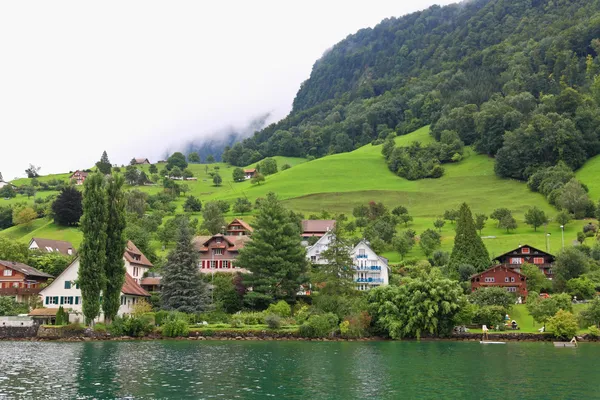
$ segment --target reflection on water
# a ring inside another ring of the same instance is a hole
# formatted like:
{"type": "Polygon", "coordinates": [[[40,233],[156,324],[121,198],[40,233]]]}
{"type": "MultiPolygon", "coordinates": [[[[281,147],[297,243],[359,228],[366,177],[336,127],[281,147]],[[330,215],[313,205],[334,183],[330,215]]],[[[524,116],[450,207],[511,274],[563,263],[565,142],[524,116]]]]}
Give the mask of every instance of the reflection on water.
{"type": "Polygon", "coordinates": [[[0,398],[47,399],[112,399],[119,398],[142,399],[278,398],[295,399],[391,399],[406,398],[439,399],[450,398],[475,399],[599,398],[597,391],[600,387],[594,365],[600,354],[600,346],[585,343],[579,349],[555,349],[552,344],[530,343],[509,343],[503,346],[482,346],[477,343],[437,342],[258,342],[180,341],[145,341],[141,342],[94,342],[72,343],[34,342],[0,342],[0,398]]]}

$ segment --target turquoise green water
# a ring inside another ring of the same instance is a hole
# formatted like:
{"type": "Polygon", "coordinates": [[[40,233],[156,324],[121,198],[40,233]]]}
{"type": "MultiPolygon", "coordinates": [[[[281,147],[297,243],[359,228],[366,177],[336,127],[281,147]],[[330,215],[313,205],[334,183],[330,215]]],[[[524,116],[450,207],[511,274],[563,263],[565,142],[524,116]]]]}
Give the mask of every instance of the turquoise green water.
{"type": "Polygon", "coordinates": [[[97,342],[75,343],[27,342],[0,342],[0,398],[47,399],[112,399],[116,398],[145,399],[266,399],[445,399],[587,399],[600,398],[600,374],[596,366],[600,356],[600,345],[583,344],[577,349],[554,348],[551,343],[509,343],[505,345],[481,345],[477,343],[442,342],[283,342],[150,341],[146,342],[97,342]]]}

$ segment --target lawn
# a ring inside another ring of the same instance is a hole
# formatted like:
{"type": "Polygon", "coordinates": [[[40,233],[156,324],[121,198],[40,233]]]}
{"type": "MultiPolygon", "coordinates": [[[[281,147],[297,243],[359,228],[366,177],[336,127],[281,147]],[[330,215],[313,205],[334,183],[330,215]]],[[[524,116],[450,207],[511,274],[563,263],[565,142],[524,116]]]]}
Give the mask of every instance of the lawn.
{"type": "Polygon", "coordinates": [[[587,186],[589,190],[589,194],[592,200],[596,201],[600,200],[600,155],[599,155],[587,161],[583,167],[576,172],[576,177],[587,186]]]}

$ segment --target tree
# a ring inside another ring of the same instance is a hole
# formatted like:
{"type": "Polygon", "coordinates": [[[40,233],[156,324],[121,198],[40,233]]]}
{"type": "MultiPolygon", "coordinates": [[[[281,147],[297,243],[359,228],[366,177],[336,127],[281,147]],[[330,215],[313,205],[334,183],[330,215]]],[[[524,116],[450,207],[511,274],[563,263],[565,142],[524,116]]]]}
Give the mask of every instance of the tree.
{"type": "Polygon", "coordinates": [[[419,243],[423,251],[426,256],[430,256],[433,252],[441,246],[441,237],[439,233],[430,229],[425,230],[420,236],[420,241],[419,243]]]}
{"type": "Polygon", "coordinates": [[[528,263],[523,263],[521,267],[521,273],[527,277],[527,287],[528,291],[533,292],[541,292],[542,289],[548,287],[548,280],[545,275],[540,269],[537,265],[532,264],[528,263]]]}
{"type": "Polygon", "coordinates": [[[61,274],[72,261],[73,257],[57,252],[48,253],[39,251],[40,252],[33,252],[30,257],[27,264],[41,271],[56,277],[61,274]]]}
{"type": "Polygon", "coordinates": [[[596,296],[589,304],[585,309],[581,311],[580,316],[582,320],[587,326],[592,325],[596,326],[600,326],[600,297],[596,296]]]}
{"type": "Polygon", "coordinates": [[[150,174],[154,174],[158,173],[158,169],[156,165],[155,164],[151,164],[149,167],[149,172],[150,174]]]}
{"type": "Polygon", "coordinates": [[[149,182],[149,179],[146,173],[142,170],[143,171],[140,171],[137,181],[137,184],[141,186],[142,186],[149,182]]]}
{"type": "Polygon", "coordinates": [[[559,212],[555,218],[555,221],[559,224],[563,226],[565,226],[570,222],[572,218],[570,214],[566,211],[564,210],[560,212],[559,212]]]}
{"type": "Polygon", "coordinates": [[[26,304],[18,303],[13,297],[7,296],[0,296],[0,316],[15,316],[20,314],[29,312],[28,306],[26,304]]]}
{"type": "Polygon", "coordinates": [[[137,164],[137,160],[134,158],[133,157],[130,161],[129,165],[135,165],[137,164]]]}
{"type": "Polygon", "coordinates": [[[445,220],[441,218],[437,218],[433,223],[434,227],[440,231],[440,233],[442,229],[445,224],[445,220]]]}
{"type": "Polygon", "coordinates": [[[265,182],[265,178],[262,174],[257,172],[251,180],[251,183],[254,184],[260,185],[263,182],[265,182]]]}
{"type": "MultiPolygon", "coordinates": [[[[398,216],[405,214],[408,214],[408,211],[406,207],[402,206],[397,206],[392,210],[392,214],[398,216]]],[[[357,217],[362,216],[366,216],[366,212],[364,215],[356,215],[357,217]]]]}
{"type": "Polygon", "coordinates": [[[488,306],[501,306],[507,313],[515,302],[515,296],[502,287],[488,287],[478,289],[470,295],[470,301],[481,307],[488,306]]]}
{"type": "Polygon", "coordinates": [[[477,273],[477,271],[474,266],[473,266],[469,264],[463,264],[458,267],[458,274],[460,282],[465,282],[470,281],[471,277],[472,276],[477,273]]]}
{"type": "Polygon", "coordinates": [[[189,221],[184,218],[180,222],[176,247],[169,254],[167,258],[167,262],[163,269],[161,296],[162,309],[189,313],[194,313],[206,310],[208,306],[208,288],[199,275],[198,266],[198,260],[199,256],[192,243],[192,232],[189,225],[189,221]]]}
{"type": "Polygon", "coordinates": [[[7,199],[13,198],[17,196],[17,194],[12,185],[8,184],[1,188],[0,189],[0,198],[9,198],[7,199]]]}
{"type": "Polygon", "coordinates": [[[272,158],[265,158],[262,162],[258,163],[257,168],[257,169],[261,174],[266,176],[269,175],[277,173],[278,169],[276,160],[272,158]]]}
{"type": "Polygon", "coordinates": [[[556,294],[548,298],[541,298],[538,296],[529,296],[527,302],[527,309],[530,313],[535,321],[544,324],[561,309],[567,311],[572,312],[572,306],[571,299],[568,294],[562,293],[560,294],[556,294]]]}
{"type": "Polygon", "coordinates": [[[211,164],[215,162],[215,159],[213,155],[208,155],[206,158],[206,162],[209,164],[211,164]]]}
{"type": "Polygon", "coordinates": [[[125,192],[126,210],[129,213],[133,213],[139,217],[143,217],[146,212],[147,206],[147,202],[149,197],[147,193],[146,193],[136,189],[125,192]]]}
{"type": "Polygon", "coordinates": [[[243,169],[238,167],[233,170],[232,177],[235,182],[241,182],[245,181],[245,174],[243,170],[243,169]]]}
{"type": "Polygon", "coordinates": [[[392,240],[392,246],[396,252],[400,254],[401,258],[404,258],[410,251],[415,243],[415,237],[406,231],[400,235],[392,240]]]}
{"type": "Polygon", "coordinates": [[[559,310],[553,317],[549,318],[547,322],[549,331],[553,332],[555,337],[560,338],[565,338],[567,339],[575,336],[579,327],[576,317],[570,312],[562,310],[559,310]]]}
{"type": "Polygon", "coordinates": [[[221,185],[222,181],[222,179],[219,174],[215,174],[213,177],[213,184],[218,187],[219,186],[221,185]]]}
{"type": "Polygon", "coordinates": [[[315,283],[321,288],[319,292],[320,294],[340,296],[348,295],[354,291],[355,286],[353,278],[354,274],[353,265],[353,261],[350,252],[352,248],[352,244],[343,228],[343,224],[338,221],[331,232],[331,238],[327,249],[321,253],[320,257],[327,262],[323,265],[319,265],[315,278],[315,283]]]}
{"type": "Polygon", "coordinates": [[[188,161],[191,163],[200,163],[201,161],[201,159],[198,153],[196,152],[192,152],[188,154],[188,161]]]}
{"type": "Polygon", "coordinates": [[[497,226],[500,227],[501,222],[504,218],[508,216],[512,217],[512,213],[509,209],[505,208],[498,208],[500,209],[495,209],[491,215],[490,214],[490,218],[497,220],[498,222],[497,226]]]}
{"type": "Polygon", "coordinates": [[[409,222],[411,222],[413,221],[413,217],[407,214],[402,214],[397,217],[399,223],[402,223],[406,226],[404,227],[408,227],[409,222]]]}
{"type": "Polygon", "coordinates": [[[194,175],[190,169],[188,168],[187,168],[182,172],[182,176],[184,180],[192,178],[194,175]]]}
{"type": "Polygon", "coordinates": [[[219,233],[223,228],[226,224],[220,207],[217,202],[209,202],[204,205],[202,213],[203,217],[203,221],[201,227],[209,231],[213,235],[219,233]]]}
{"type": "Polygon", "coordinates": [[[594,282],[584,276],[579,278],[574,278],[568,281],[566,285],[566,289],[570,295],[575,297],[580,300],[586,299],[590,299],[594,297],[596,293],[596,288],[594,282]]]}
{"type": "Polygon", "coordinates": [[[36,190],[34,186],[30,185],[26,186],[25,185],[24,191],[28,198],[28,199],[33,196],[35,196],[36,190]]]}
{"type": "Polygon", "coordinates": [[[507,233],[517,228],[517,223],[515,218],[511,215],[505,215],[499,222],[498,227],[501,228],[506,229],[507,233]]]}
{"type": "Polygon", "coordinates": [[[470,209],[466,203],[463,203],[460,208],[456,228],[456,234],[453,248],[450,259],[449,266],[452,270],[457,271],[459,266],[465,264],[473,265],[479,271],[483,270],[490,264],[490,259],[488,251],[479,235],[477,233],[470,209]]]}
{"type": "Polygon", "coordinates": [[[572,279],[577,278],[589,270],[589,261],[587,256],[575,247],[568,247],[557,254],[553,269],[555,277],[555,280],[564,283],[572,279]]]}
{"type": "Polygon", "coordinates": [[[107,213],[106,226],[106,246],[104,267],[105,285],[103,293],[102,310],[107,321],[112,321],[117,314],[120,304],[121,290],[125,280],[125,270],[123,258],[126,244],[124,232],[126,226],[125,215],[125,196],[123,190],[124,180],[122,176],[117,175],[108,179],[106,190],[107,213]]]}
{"type": "Polygon", "coordinates": [[[262,296],[263,300],[270,299],[295,299],[299,286],[302,282],[302,277],[306,270],[307,264],[305,250],[301,245],[300,228],[296,220],[289,211],[284,208],[274,193],[268,193],[266,197],[261,203],[255,220],[252,240],[241,250],[236,265],[253,273],[245,277],[245,283],[253,288],[254,292],[262,296]]]}
{"type": "Polygon", "coordinates": [[[183,207],[185,212],[198,212],[202,210],[202,205],[201,201],[197,198],[193,196],[189,196],[186,200],[183,207]]]}
{"type": "Polygon", "coordinates": [[[24,263],[27,263],[30,256],[30,252],[27,245],[19,242],[13,241],[3,236],[0,236],[0,260],[7,260],[24,263]]]}
{"type": "Polygon", "coordinates": [[[183,174],[182,170],[177,166],[175,166],[170,170],[169,175],[170,177],[175,178],[181,178],[183,174]]]}
{"type": "Polygon", "coordinates": [[[579,181],[575,177],[563,186],[563,187],[557,200],[557,204],[563,209],[574,215],[576,219],[585,217],[591,201],[589,199],[586,191],[579,181]]]}
{"type": "Polygon", "coordinates": [[[454,209],[445,210],[443,218],[450,221],[454,224],[454,222],[458,219],[459,215],[459,211],[454,209]]]}
{"type": "Polygon", "coordinates": [[[13,226],[13,222],[12,209],[11,207],[0,207],[0,230],[8,228],[12,226],[13,226]]]}
{"type": "Polygon", "coordinates": [[[476,214],[475,217],[475,228],[479,231],[479,235],[483,234],[482,233],[482,231],[488,218],[485,214],[476,214]]]}
{"type": "Polygon", "coordinates": [[[541,226],[547,223],[548,219],[544,211],[539,209],[536,205],[528,210],[525,214],[525,222],[529,225],[533,226],[535,231],[537,231],[537,227],[541,226]]]}
{"type": "Polygon", "coordinates": [[[29,164],[29,166],[25,171],[27,175],[28,178],[35,178],[40,176],[39,173],[39,169],[40,171],[41,167],[36,167],[35,165],[31,164],[29,164]]]}
{"type": "Polygon", "coordinates": [[[83,196],[80,191],[73,186],[67,186],[62,189],[60,193],[52,204],[52,209],[54,217],[54,222],[59,225],[66,226],[77,226],[83,213],[83,205],[82,207],[83,196]]]}
{"type": "Polygon", "coordinates": [[[100,161],[96,162],[96,167],[99,172],[105,175],[109,174],[111,173],[112,165],[109,160],[106,151],[103,151],[100,161]]]}
{"type": "Polygon", "coordinates": [[[167,170],[172,170],[173,168],[178,167],[180,171],[181,171],[188,167],[188,164],[184,155],[180,152],[174,152],[167,160],[167,164],[166,166],[167,170]]]}
{"type": "Polygon", "coordinates": [[[126,168],[124,176],[128,184],[133,186],[137,184],[139,179],[139,172],[136,166],[132,165],[128,165],[126,168]]]}
{"type": "Polygon", "coordinates": [[[29,207],[14,207],[13,210],[13,222],[17,225],[28,224],[34,220],[38,218],[38,215],[33,208],[29,207]]]}
{"type": "Polygon", "coordinates": [[[80,264],[78,278],[82,295],[82,310],[85,317],[86,323],[90,324],[100,313],[100,295],[105,285],[104,265],[106,261],[107,223],[107,211],[106,196],[103,187],[103,178],[101,174],[96,173],[88,175],[84,183],[83,212],[80,224],[83,237],[79,252],[80,264]]]}
{"type": "Polygon", "coordinates": [[[291,168],[291,165],[287,163],[283,164],[281,167],[281,171],[283,171],[291,168]]]}
{"type": "Polygon", "coordinates": [[[467,303],[458,282],[443,277],[439,271],[435,269],[429,273],[421,272],[415,277],[407,277],[403,279],[403,284],[399,286],[381,286],[369,291],[367,297],[369,305],[369,312],[373,318],[374,326],[394,339],[399,339],[407,337],[414,337],[418,339],[424,334],[429,334],[437,336],[445,336],[450,335],[454,326],[454,318],[467,303]]]}
{"type": "Polygon", "coordinates": [[[234,203],[233,209],[235,213],[243,215],[244,214],[251,211],[252,209],[252,204],[247,198],[241,197],[242,198],[237,198],[234,203]]]}

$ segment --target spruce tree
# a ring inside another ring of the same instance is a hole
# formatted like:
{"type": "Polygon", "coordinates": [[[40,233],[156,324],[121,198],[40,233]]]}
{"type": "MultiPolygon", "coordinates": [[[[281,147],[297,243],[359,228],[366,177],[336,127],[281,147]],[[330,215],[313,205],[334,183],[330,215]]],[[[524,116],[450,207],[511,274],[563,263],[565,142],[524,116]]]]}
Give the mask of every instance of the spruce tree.
{"type": "Polygon", "coordinates": [[[253,286],[253,292],[266,298],[275,299],[295,299],[298,290],[307,267],[306,255],[305,250],[301,245],[300,228],[289,211],[284,208],[275,194],[270,192],[261,203],[254,225],[254,232],[252,238],[241,251],[236,263],[239,267],[247,269],[253,273],[244,278],[247,286],[253,286]]]}
{"type": "Polygon", "coordinates": [[[111,173],[111,168],[112,166],[108,158],[107,153],[106,151],[103,151],[100,161],[96,163],[96,166],[99,172],[106,175],[111,173]]]}
{"type": "Polygon", "coordinates": [[[479,272],[489,266],[490,260],[488,252],[482,240],[477,233],[471,211],[467,204],[463,203],[460,208],[456,228],[456,233],[453,250],[450,259],[449,266],[451,270],[458,271],[459,266],[465,264],[473,265],[479,272]]]}
{"type": "Polygon", "coordinates": [[[163,269],[162,287],[161,294],[162,308],[166,310],[170,310],[193,313],[202,311],[208,308],[208,288],[199,275],[198,262],[199,256],[192,243],[192,233],[187,218],[183,218],[180,224],[176,246],[168,255],[167,262],[163,269]]]}
{"type": "Polygon", "coordinates": [[[79,253],[80,257],[80,265],[78,277],[82,295],[82,310],[87,324],[91,324],[100,312],[100,298],[101,292],[104,288],[104,267],[106,256],[106,244],[107,240],[106,227],[107,213],[106,196],[103,186],[104,177],[100,174],[96,173],[89,175],[84,184],[83,215],[81,221],[81,229],[83,237],[79,253]]]}
{"type": "Polygon", "coordinates": [[[125,270],[123,258],[126,242],[123,233],[126,227],[125,212],[125,198],[123,190],[124,179],[120,174],[109,179],[107,186],[107,210],[106,231],[107,235],[106,242],[106,256],[104,266],[104,271],[106,282],[103,294],[102,310],[107,321],[112,321],[117,314],[120,304],[121,291],[125,280],[125,270]]]}

